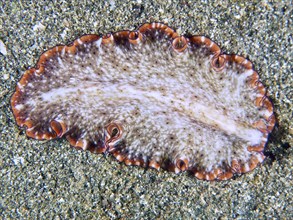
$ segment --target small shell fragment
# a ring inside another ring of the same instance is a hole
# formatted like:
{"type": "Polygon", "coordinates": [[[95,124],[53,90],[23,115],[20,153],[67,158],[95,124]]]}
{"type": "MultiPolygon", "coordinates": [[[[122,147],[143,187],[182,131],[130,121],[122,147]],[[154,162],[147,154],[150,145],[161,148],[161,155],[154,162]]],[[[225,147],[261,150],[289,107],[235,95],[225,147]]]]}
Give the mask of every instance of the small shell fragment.
{"type": "Polygon", "coordinates": [[[2,40],[0,40],[0,53],[5,56],[7,55],[7,50],[6,46],[2,40]]]}

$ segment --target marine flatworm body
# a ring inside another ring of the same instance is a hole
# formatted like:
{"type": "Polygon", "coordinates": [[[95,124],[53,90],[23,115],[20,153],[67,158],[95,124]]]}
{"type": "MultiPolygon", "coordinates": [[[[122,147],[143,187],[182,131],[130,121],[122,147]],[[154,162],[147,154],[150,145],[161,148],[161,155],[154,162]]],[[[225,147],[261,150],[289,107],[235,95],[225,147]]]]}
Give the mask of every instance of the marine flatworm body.
{"type": "Polygon", "coordinates": [[[97,35],[85,35],[66,46],[57,46],[43,53],[35,67],[26,71],[17,85],[16,90],[11,99],[12,110],[18,125],[26,128],[26,135],[36,139],[49,139],[65,137],[73,147],[97,153],[109,152],[119,161],[129,165],[137,165],[145,167],[161,168],[176,172],[188,171],[199,179],[212,180],[223,180],[231,178],[234,173],[244,173],[252,170],[264,160],[263,150],[275,123],[272,104],[266,96],[266,91],[250,61],[238,55],[229,55],[222,53],[220,47],[205,36],[179,36],[172,28],[160,23],[143,24],[137,31],[121,31],[101,37],[97,35]]]}

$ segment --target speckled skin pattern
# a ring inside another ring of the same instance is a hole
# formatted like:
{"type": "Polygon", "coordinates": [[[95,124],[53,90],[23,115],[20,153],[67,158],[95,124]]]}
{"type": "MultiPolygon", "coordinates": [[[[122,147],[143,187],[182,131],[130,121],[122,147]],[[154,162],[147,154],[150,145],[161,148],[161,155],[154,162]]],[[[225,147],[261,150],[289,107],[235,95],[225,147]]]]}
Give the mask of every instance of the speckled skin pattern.
{"type": "Polygon", "coordinates": [[[35,68],[27,70],[17,86],[11,101],[12,109],[18,125],[25,126],[27,135],[37,139],[49,139],[66,136],[72,146],[97,153],[110,152],[120,161],[124,161],[126,165],[137,165],[159,169],[160,167],[175,172],[188,171],[199,179],[214,180],[225,180],[231,178],[234,173],[245,173],[253,169],[265,159],[263,152],[268,136],[275,124],[272,105],[266,96],[266,91],[253,68],[251,62],[237,55],[224,55],[215,43],[203,36],[183,37],[167,26],[159,23],[143,24],[137,31],[123,31],[101,37],[94,35],[83,36],[67,46],[58,46],[44,53],[40,58],[35,68]]]}

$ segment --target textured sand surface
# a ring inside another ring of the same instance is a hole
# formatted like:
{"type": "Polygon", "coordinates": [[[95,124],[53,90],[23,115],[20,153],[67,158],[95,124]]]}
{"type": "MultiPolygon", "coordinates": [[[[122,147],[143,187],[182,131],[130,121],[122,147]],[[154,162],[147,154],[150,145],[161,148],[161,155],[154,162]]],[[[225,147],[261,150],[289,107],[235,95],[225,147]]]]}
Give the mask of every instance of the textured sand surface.
{"type": "Polygon", "coordinates": [[[110,0],[100,3],[88,3],[81,1],[51,3],[39,1],[14,3],[0,3],[0,82],[0,125],[1,129],[0,144],[0,216],[4,218],[69,218],[85,219],[98,218],[102,219],[121,218],[130,219],[179,218],[219,218],[223,219],[288,218],[292,217],[293,208],[291,199],[293,191],[292,170],[292,140],[293,134],[292,111],[293,107],[292,38],[292,5],[289,0],[282,3],[252,2],[242,3],[238,2],[215,4],[210,5],[204,2],[196,4],[191,1],[181,1],[161,3],[154,1],[129,1],[122,3],[110,0]],[[178,175],[164,171],[146,170],[117,163],[111,156],[97,155],[72,149],[66,141],[55,140],[49,142],[30,139],[16,125],[10,107],[10,98],[18,81],[26,69],[34,65],[42,52],[58,44],[67,44],[84,34],[95,33],[105,34],[110,31],[116,31],[124,29],[135,29],[144,23],[154,21],[165,22],[179,32],[195,35],[206,35],[219,44],[225,53],[236,53],[249,58],[253,63],[269,93],[274,104],[278,123],[271,136],[265,152],[266,158],[263,164],[252,172],[223,182],[212,182],[200,181],[185,174],[178,175]]]}

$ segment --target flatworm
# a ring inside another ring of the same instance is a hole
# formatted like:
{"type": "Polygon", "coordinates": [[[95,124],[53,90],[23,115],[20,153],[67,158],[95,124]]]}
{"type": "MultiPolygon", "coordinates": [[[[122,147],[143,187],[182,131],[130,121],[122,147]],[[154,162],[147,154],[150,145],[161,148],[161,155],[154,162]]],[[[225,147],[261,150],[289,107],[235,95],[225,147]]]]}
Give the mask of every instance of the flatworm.
{"type": "Polygon", "coordinates": [[[35,67],[26,71],[17,85],[16,90],[11,99],[12,110],[18,125],[26,128],[27,136],[37,139],[51,139],[65,137],[71,146],[96,153],[109,152],[119,161],[129,165],[136,165],[158,169],[162,168],[173,172],[187,171],[199,179],[212,180],[225,180],[230,178],[236,173],[245,173],[253,169],[264,160],[264,148],[275,123],[272,104],[267,97],[266,91],[250,61],[238,55],[229,55],[222,53],[218,45],[205,36],[181,36],[168,26],[160,23],[143,24],[137,31],[121,31],[103,36],[93,35],[85,35],[66,46],[57,46],[43,53],[35,67]]]}

